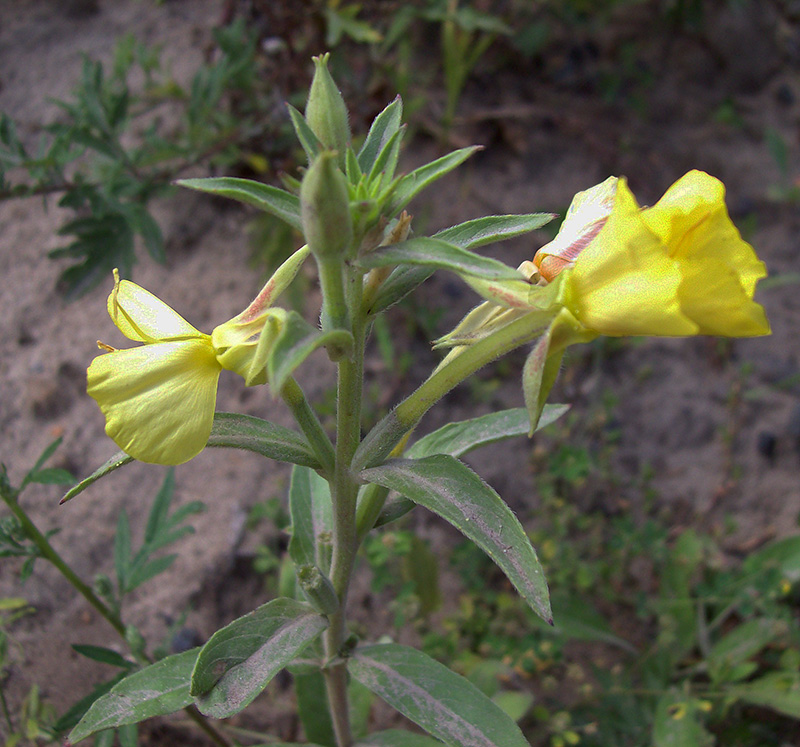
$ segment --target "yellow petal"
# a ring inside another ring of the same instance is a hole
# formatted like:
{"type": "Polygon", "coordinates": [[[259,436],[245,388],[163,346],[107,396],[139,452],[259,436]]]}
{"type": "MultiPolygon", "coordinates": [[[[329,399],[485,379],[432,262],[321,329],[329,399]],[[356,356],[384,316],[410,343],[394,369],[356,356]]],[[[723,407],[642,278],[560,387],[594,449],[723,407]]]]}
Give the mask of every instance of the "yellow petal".
{"type": "Polygon", "coordinates": [[[720,181],[702,172],[694,170],[674,184],[654,207],[643,212],[642,217],[651,229],[658,233],[671,255],[679,264],[683,279],[679,292],[682,310],[699,325],[701,334],[733,336],[747,336],[769,334],[769,326],[763,308],[752,300],[757,281],[766,276],[766,269],[749,244],[745,242],[730,219],[724,201],[725,189],[720,181]]]}
{"type": "Polygon", "coordinates": [[[140,461],[169,465],[182,464],[195,456],[206,446],[213,420],[218,376],[221,369],[208,339],[203,339],[152,344],[105,354],[94,359],[88,370],[88,392],[98,403],[106,419],[106,432],[124,452],[140,461]]]}
{"type": "Polygon", "coordinates": [[[682,278],[678,265],[669,255],[662,240],[643,220],[641,211],[623,178],[618,181],[613,211],[599,234],[581,253],[573,269],[569,270],[567,306],[583,326],[598,333],[611,336],[632,335],[654,335],[677,336],[698,334],[698,326],[682,310],[679,297],[679,289],[682,278]]]}
{"type": "Polygon", "coordinates": [[[187,322],[169,306],[152,294],[136,284],[126,280],[120,281],[115,269],[115,286],[108,299],[108,311],[114,323],[127,338],[137,341],[151,343],[159,340],[196,337],[202,336],[200,332],[187,322]]]}

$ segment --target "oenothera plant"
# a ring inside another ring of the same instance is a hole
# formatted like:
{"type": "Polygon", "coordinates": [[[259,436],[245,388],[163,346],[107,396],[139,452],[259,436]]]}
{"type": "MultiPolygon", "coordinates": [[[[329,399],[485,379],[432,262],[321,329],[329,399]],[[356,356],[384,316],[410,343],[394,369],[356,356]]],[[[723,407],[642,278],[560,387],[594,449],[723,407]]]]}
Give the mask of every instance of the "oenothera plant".
{"type": "MultiPolygon", "coordinates": [[[[248,203],[277,216],[304,233],[306,244],[286,261],[244,312],[205,335],[144,289],[117,277],[107,307],[116,327],[139,346],[118,350],[105,345],[88,370],[88,389],[106,417],[106,431],[123,451],[68,494],[68,498],[130,459],[173,465],[190,460],[206,446],[244,448],[295,465],[290,486],[291,540],[287,549],[296,573],[283,594],[215,632],[202,647],[162,659],[129,675],[93,703],[69,737],[74,743],[97,731],[193,706],[211,720],[233,716],[251,703],[282,668],[292,672],[307,742],[327,747],[431,745],[521,747],[528,744],[515,722],[465,679],[419,651],[396,643],[356,639],[348,632],[347,599],[359,547],[368,533],[420,505],[444,518],[489,554],[536,613],[552,623],[547,585],[535,551],[519,521],[495,491],[458,458],[473,448],[532,432],[557,417],[565,407],[545,404],[566,346],[602,335],[765,335],[770,330],[762,308],[752,300],[755,286],[766,270],[728,218],[722,183],[705,173],[691,172],[674,184],[653,208],[640,209],[623,179],[613,178],[576,196],[555,239],[516,269],[474,252],[477,248],[537,229],[554,216],[542,213],[482,217],[426,237],[413,235],[406,206],[427,187],[475,153],[475,147],[455,151],[404,175],[395,176],[403,130],[399,98],[377,116],[359,149],[353,147],[346,108],[323,58],[319,57],[304,116],[290,108],[292,123],[308,158],[308,168],[292,192],[237,178],[190,179],[183,186],[248,203]],[[451,349],[427,379],[362,438],[364,348],[373,321],[437,270],[454,272],[486,300],[435,344],[451,349]],[[410,436],[425,413],[451,389],[502,354],[533,342],[522,374],[525,406],[450,424],[414,442],[410,436]],[[217,379],[224,368],[284,399],[297,421],[296,431],[249,416],[214,412],[217,379]],[[355,739],[350,721],[348,681],[358,681],[432,736],[394,730],[355,739]],[[293,375],[310,353],[324,347],[338,375],[336,430],[331,439],[293,375]],[[317,267],[323,296],[319,326],[275,303],[310,255],[317,267]]],[[[223,725],[214,727],[220,743],[230,743],[223,725]]]]}

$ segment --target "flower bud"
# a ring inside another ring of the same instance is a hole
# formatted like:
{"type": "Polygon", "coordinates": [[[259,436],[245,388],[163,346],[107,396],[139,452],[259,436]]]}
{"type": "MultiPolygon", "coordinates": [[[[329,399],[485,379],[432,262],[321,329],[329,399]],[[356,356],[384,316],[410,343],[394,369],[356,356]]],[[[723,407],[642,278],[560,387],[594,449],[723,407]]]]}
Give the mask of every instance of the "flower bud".
{"type": "Polygon", "coordinates": [[[349,194],[345,177],[336,165],[335,156],[332,152],[328,151],[320,154],[310,166],[303,179],[300,192],[302,226],[309,248],[318,260],[327,260],[331,258],[341,258],[350,247],[353,241],[353,228],[349,202],[349,194]]]}
{"type": "Polygon", "coordinates": [[[303,565],[298,570],[298,579],[301,587],[311,605],[321,614],[328,615],[335,613],[339,606],[339,600],[330,580],[314,565],[303,565]]]}
{"type": "Polygon", "coordinates": [[[305,111],[306,122],[325,148],[337,150],[341,164],[343,164],[346,148],[351,138],[346,105],[328,69],[329,53],[319,57],[314,57],[315,71],[305,111]]]}

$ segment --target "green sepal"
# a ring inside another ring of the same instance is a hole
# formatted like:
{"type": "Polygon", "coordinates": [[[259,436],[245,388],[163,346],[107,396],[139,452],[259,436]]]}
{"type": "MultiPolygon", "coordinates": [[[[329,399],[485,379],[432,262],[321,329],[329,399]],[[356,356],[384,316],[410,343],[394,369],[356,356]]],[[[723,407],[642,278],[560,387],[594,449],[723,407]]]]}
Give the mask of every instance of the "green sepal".
{"type": "Polygon", "coordinates": [[[279,392],[285,382],[310,354],[319,348],[327,346],[342,351],[352,349],[353,341],[351,332],[339,329],[323,332],[309,324],[296,311],[290,311],[278,337],[270,352],[267,364],[268,381],[273,392],[279,392]]]}
{"type": "Polygon", "coordinates": [[[287,103],[287,109],[298,140],[303,148],[309,163],[313,161],[325,147],[322,144],[311,129],[303,116],[296,108],[287,103]]]}
{"type": "Polygon", "coordinates": [[[302,224],[299,197],[284,190],[252,180],[233,177],[214,177],[210,178],[179,179],[176,183],[181,186],[219,196],[230,198],[250,205],[276,216],[297,230],[302,230],[302,224]]]}

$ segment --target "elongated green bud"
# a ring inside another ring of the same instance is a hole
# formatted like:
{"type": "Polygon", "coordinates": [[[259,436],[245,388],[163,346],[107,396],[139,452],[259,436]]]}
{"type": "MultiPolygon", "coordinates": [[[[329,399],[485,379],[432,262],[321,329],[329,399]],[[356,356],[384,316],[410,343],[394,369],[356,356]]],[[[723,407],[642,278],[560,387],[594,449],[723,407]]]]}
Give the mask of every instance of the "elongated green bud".
{"type": "Polygon", "coordinates": [[[342,259],[344,254],[353,243],[353,229],[346,178],[337,166],[335,153],[327,151],[320,154],[311,164],[302,181],[300,193],[302,227],[311,252],[320,260],[335,257],[342,259]]]}
{"type": "Polygon", "coordinates": [[[298,570],[297,574],[300,585],[310,604],[319,612],[324,615],[330,615],[336,612],[339,606],[339,599],[329,579],[315,565],[303,565],[298,570]]]}
{"type": "Polygon", "coordinates": [[[329,53],[319,57],[314,57],[315,71],[305,111],[306,122],[323,145],[338,152],[340,165],[343,165],[347,146],[350,142],[351,136],[345,102],[328,69],[329,53]]]}
{"type": "MultiPolygon", "coordinates": [[[[320,154],[313,162],[303,178],[300,194],[302,227],[308,244],[317,261],[323,298],[322,315],[322,326],[324,331],[350,328],[349,314],[345,295],[344,260],[353,243],[353,230],[347,185],[344,176],[337,166],[333,152],[327,151],[320,154]]],[[[330,349],[328,351],[333,360],[338,360],[344,352],[330,349]]]]}

